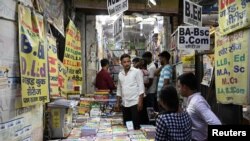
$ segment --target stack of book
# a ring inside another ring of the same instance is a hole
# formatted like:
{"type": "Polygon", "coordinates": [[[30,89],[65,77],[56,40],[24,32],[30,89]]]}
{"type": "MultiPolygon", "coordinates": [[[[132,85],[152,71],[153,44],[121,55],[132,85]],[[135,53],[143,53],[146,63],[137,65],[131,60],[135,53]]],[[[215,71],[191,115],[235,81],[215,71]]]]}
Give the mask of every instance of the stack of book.
{"type": "Polygon", "coordinates": [[[100,117],[101,116],[101,112],[100,108],[92,108],[90,111],[90,117],[100,117]]]}
{"type": "Polygon", "coordinates": [[[117,136],[113,136],[113,141],[130,141],[130,138],[126,135],[119,136],[121,135],[117,136]]]}
{"type": "Polygon", "coordinates": [[[86,126],[86,125],[82,127],[81,130],[81,137],[88,136],[96,136],[98,129],[94,127],[86,126]]]}
{"type": "Polygon", "coordinates": [[[89,98],[85,97],[87,98],[81,98],[80,101],[80,106],[78,108],[78,112],[81,116],[82,115],[86,113],[89,113],[90,109],[90,106],[94,100],[94,98],[89,98]]]}
{"type": "Polygon", "coordinates": [[[87,121],[89,117],[88,115],[77,115],[75,120],[76,122],[77,123],[82,125],[87,122],[87,121]]]}
{"type": "Polygon", "coordinates": [[[104,104],[107,104],[109,99],[109,90],[99,90],[95,91],[95,97],[94,95],[95,100],[100,102],[104,104]]]}
{"type": "Polygon", "coordinates": [[[127,135],[127,128],[125,128],[125,127],[121,125],[116,125],[118,126],[112,126],[112,134],[115,136],[119,135],[120,136],[127,135]]]}
{"type": "Polygon", "coordinates": [[[136,140],[140,140],[145,139],[147,138],[143,135],[145,134],[135,134],[133,135],[129,135],[130,139],[133,140],[131,139],[136,140]]]}
{"type": "Polygon", "coordinates": [[[111,120],[112,126],[118,125],[122,125],[123,123],[123,119],[119,117],[115,118],[112,118],[112,122],[111,120]]]}
{"type": "Polygon", "coordinates": [[[102,136],[96,137],[95,141],[112,141],[113,138],[112,135],[110,136],[102,136]]]}
{"type": "Polygon", "coordinates": [[[156,127],[152,125],[141,125],[141,130],[142,130],[144,134],[147,139],[154,139],[156,134],[156,127]]]}

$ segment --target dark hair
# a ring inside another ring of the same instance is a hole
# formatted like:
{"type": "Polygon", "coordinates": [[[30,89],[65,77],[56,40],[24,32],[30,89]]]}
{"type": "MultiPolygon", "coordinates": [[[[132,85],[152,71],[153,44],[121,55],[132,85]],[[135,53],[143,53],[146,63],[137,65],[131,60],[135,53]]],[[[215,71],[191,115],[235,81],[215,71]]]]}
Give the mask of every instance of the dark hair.
{"type": "Polygon", "coordinates": [[[146,52],[141,56],[144,58],[152,58],[152,53],[148,51],[146,52]]]}
{"type": "Polygon", "coordinates": [[[157,56],[164,57],[168,62],[171,56],[168,51],[164,51],[162,52],[157,56]]]}
{"type": "Polygon", "coordinates": [[[141,65],[141,67],[147,69],[147,60],[145,59],[140,59],[141,65]]]}
{"type": "Polygon", "coordinates": [[[162,101],[164,105],[166,105],[169,109],[170,111],[167,112],[177,112],[179,107],[179,99],[176,88],[172,86],[166,86],[168,87],[163,87],[159,96],[160,100],[161,101],[162,101]]]}
{"type": "Polygon", "coordinates": [[[124,55],[121,55],[120,60],[121,62],[124,58],[128,58],[131,59],[130,55],[126,54],[122,54],[124,55]]]}
{"type": "Polygon", "coordinates": [[[101,67],[103,67],[107,65],[109,65],[109,60],[107,59],[102,59],[101,62],[101,67]]]}
{"type": "Polygon", "coordinates": [[[185,85],[191,89],[192,90],[196,90],[197,88],[196,82],[197,82],[195,75],[193,73],[189,72],[190,73],[185,73],[179,76],[178,79],[180,83],[180,84],[185,85]]]}
{"type": "Polygon", "coordinates": [[[137,57],[132,60],[133,63],[137,63],[140,62],[140,58],[137,57]]]}

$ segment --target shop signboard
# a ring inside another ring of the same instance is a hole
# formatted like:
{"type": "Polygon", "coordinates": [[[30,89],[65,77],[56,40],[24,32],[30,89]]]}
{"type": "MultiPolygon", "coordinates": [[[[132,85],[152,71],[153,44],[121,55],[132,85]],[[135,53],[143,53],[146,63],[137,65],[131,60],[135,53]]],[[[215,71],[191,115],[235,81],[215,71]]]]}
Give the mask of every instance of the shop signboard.
{"type": "Polygon", "coordinates": [[[199,5],[195,3],[188,0],[184,0],[184,7],[183,22],[190,25],[198,26],[202,26],[202,6],[199,5]]]}
{"type": "Polygon", "coordinates": [[[40,103],[44,103],[49,102],[48,73],[47,50],[45,46],[45,38],[44,21],[43,16],[37,13],[22,5],[18,5],[18,9],[19,41],[20,67],[21,77],[21,88],[22,102],[22,106],[25,107],[33,105],[40,103]]]}
{"type": "MultiPolygon", "coordinates": [[[[75,94],[74,90],[74,86],[82,85],[83,76],[82,75],[82,57],[81,44],[80,37],[81,39],[80,32],[76,27],[73,22],[73,21],[70,20],[66,30],[66,43],[63,61],[63,63],[66,68],[68,72],[66,82],[67,80],[66,90],[67,88],[67,95],[70,94],[74,93],[75,94]]],[[[79,92],[76,93],[79,95],[79,92]]]]}
{"type": "Polygon", "coordinates": [[[116,15],[125,11],[128,10],[128,0],[107,0],[107,6],[109,15],[112,16],[116,15]]]}
{"type": "Polygon", "coordinates": [[[179,26],[178,29],[178,49],[183,50],[188,50],[192,49],[197,50],[209,50],[210,48],[210,40],[209,27],[205,27],[187,26],[179,26]]]}
{"type": "Polygon", "coordinates": [[[250,25],[250,17],[248,16],[250,13],[250,1],[248,0],[219,0],[219,11],[218,15],[219,27],[221,34],[224,35],[231,33],[237,30],[242,28],[247,27],[250,25]]]}
{"type": "Polygon", "coordinates": [[[245,29],[247,30],[242,30],[234,33],[227,36],[221,36],[218,30],[215,34],[215,68],[216,90],[216,95],[218,103],[226,104],[230,104],[245,105],[249,104],[249,66],[249,60],[248,55],[249,57],[250,29],[245,29]]]}
{"type": "Polygon", "coordinates": [[[58,75],[58,83],[60,96],[64,98],[67,98],[67,84],[68,80],[67,82],[68,71],[67,69],[62,62],[58,60],[58,72],[59,70],[58,75]]]}
{"type": "Polygon", "coordinates": [[[56,39],[51,35],[47,35],[48,51],[48,55],[49,71],[49,78],[50,96],[52,97],[56,97],[60,96],[58,86],[58,61],[57,54],[56,39]]]}
{"type": "Polygon", "coordinates": [[[115,20],[114,25],[114,29],[113,27],[114,31],[114,42],[116,43],[120,42],[123,38],[123,26],[122,28],[123,20],[123,15],[122,14],[115,20]]]}
{"type": "Polygon", "coordinates": [[[68,70],[67,79],[68,82],[67,87],[68,90],[73,90],[73,86],[78,85],[82,85],[82,79],[83,81],[82,72],[82,57],[80,37],[80,31],[75,27],[74,23],[70,20],[66,30],[66,43],[63,61],[63,63],[67,70],[68,70]]]}

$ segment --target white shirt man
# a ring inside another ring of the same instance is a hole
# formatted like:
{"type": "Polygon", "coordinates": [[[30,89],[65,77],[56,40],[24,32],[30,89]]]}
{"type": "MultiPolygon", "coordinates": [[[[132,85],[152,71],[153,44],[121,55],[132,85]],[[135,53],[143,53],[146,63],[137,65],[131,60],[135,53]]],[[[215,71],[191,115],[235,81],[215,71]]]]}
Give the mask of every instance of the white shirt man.
{"type": "Polygon", "coordinates": [[[143,57],[144,61],[145,59],[147,64],[147,69],[149,73],[149,83],[146,85],[144,85],[148,88],[147,90],[147,94],[146,99],[144,103],[144,105],[146,108],[149,107],[154,107],[155,110],[158,109],[156,105],[156,99],[157,83],[157,76],[155,76],[156,68],[156,66],[152,60],[152,53],[148,51],[144,53],[142,57],[143,57]]]}
{"type": "Polygon", "coordinates": [[[127,121],[133,121],[134,127],[134,129],[139,129],[139,111],[141,111],[143,107],[144,86],[142,72],[141,74],[141,70],[131,67],[131,59],[129,55],[124,53],[121,57],[121,63],[123,67],[123,70],[119,73],[118,77],[117,94],[117,102],[116,107],[119,109],[120,100],[122,100],[122,104],[123,120],[125,126],[127,121]]]}
{"type": "Polygon", "coordinates": [[[122,97],[122,105],[125,107],[130,107],[135,105],[138,104],[139,100],[139,95],[144,93],[143,77],[141,71],[141,70],[131,67],[127,73],[126,75],[124,70],[123,70],[119,73],[118,78],[117,95],[118,96],[122,97]]]}

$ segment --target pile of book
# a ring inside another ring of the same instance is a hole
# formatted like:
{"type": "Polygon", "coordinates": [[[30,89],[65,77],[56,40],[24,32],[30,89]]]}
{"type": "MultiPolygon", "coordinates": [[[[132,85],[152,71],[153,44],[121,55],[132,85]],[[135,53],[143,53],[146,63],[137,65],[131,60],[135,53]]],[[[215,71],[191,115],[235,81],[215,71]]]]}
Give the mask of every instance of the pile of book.
{"type": "Polygon", "coordinates": [[[116,118],[112,118],[112,121],[111,122],[113,126],[116,125],[122,125],[123,123],[123,119],[118,117],[116,118]]]}
{"type": "Polygon", "coordinates": [[[141,129],[147,139],[154,139],[156,134],[156,127],[152,125],[141,125],[141,129]]]}
{"type": "Polygon", "coordinates": [[[86,117],[82,115],[78,116],[78,120],[84,121],[84,125],[80,127],[76,128],[73,129],[70,135],[67,140],[68,141],[153,141],[155,137],[155,126],[151,125],[141,125],[141,130],[129,130],[123,125],[121,116],[119,119],[118,117],[114,118],[103,118],[97,117],[93,118],[89,117],[86,121],[86,117]]]}
{"type": "Polygon", "coordinates": [[[86,114],[84,113],[89,113],[90,109],[90,107],[92,103],[94,100],[94,98],[87,97],[85,98],[81,98],[80,101],[80,106],[78,108],[78,113],[81,115],[86,114]]]}
{"type": "Polygon", "coordinates": [[[89,116],[87,115],[77,115],[75,119],[75,122],[78,124],[82,125],[87,122],[87,121],[89,118],[89,116]]]}
{"type": "Polygon", "coordinates": [[[112,141],[112,133],[111,123],[111,119],[101,119],[98,132],[97,135],[98,139],[102,140],[101,139],[105,140],[108,139],[110,139],[110,137],[112,141]]]}
{"type": "Polygon", "coordinates": [[[99,128],[100,118],[90,118],[86,123],[81,129],[81,137],[88,136],[96,136],[97,132],[99,128]]]}
{"type": "Polygon", "coordinates": [[[97,92],[96,90],[94,94],[96,95],[94,97],[96,101],[102,102],[103,104],[107,104],[109,99],[109,93],[110,95],[109,90],[97,90],[97,92]]]}
{"type": "Polygon", "coordinates": [[[123,127],[125,126],[119,125],[115,125],[117,126],[112,126],[112,134],[115,136],[119,135],[120,136],[126,136],[127,134],[127,128],[123,127]]]}
{"type": "Polygon", "coordinates": [[[81,129],[81,137],[86,136],[96,136],[98,129],[94,127],[87,126],[83,126],[81,129]]]}
{"type": "Polygon", "coordinates": [[[119,136],[121,135],[117,136],[113,136],[113,141],[130,141],[130,138],[126,135],[119,136]]]}
{"type": "Polygon", "coordinates": [[[92,108],[90,111],[90,117],[100,117],[101,116],[101,112],[100,108],[92,108]]]}

